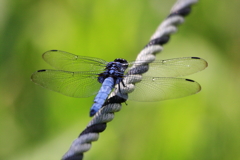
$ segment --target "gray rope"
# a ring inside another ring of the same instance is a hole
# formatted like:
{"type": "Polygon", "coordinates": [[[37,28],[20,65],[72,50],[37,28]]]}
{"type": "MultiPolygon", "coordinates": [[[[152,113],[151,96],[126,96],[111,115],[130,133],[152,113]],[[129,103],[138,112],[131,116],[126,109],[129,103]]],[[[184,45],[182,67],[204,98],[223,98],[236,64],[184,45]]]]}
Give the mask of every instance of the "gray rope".
{"type": "Polygon", "coordinates": [[[121,96],[123,93],[126,97],[126,99],[121,97],[117,96],[119,91],[117,86],[114,92],[111,93],[108,99],[100,110],[96,114],[79,136],[78,138],[74,140],[69,150],[65,154],[62,158],[62,160],[83,160],[83,153],[87,151],[91,148],[91,142],[97,141],[99,137],[99,133],[104,131],[106,128],[106,123],[111,121],[114,117],[114,112],[120,111],[121,107],[121,103],[125,102],[127,98],[127,94],[134,90],[134,83],[141,80],[141,74],[145,73],[148,69],[148,64],[155,60],[155,54],[160,52],[164,48],[161,46],[168,42],[170,35],[177,31],[177,25],[178,25],[184,22],[184,17],[190,13],[191,9],[191,5],[197,2],[199,0],[178,0],[172,8],[169,15],[159,26],[151,38],[149,43],[145,47],[138,55],[136,59],[138,62],[139,60],[143,61],[143,65],[133,65],[127,74],[134,74],[135,78],[130,81],[128,79],[124,79],[125,86],[121,86],[121,96]]]}

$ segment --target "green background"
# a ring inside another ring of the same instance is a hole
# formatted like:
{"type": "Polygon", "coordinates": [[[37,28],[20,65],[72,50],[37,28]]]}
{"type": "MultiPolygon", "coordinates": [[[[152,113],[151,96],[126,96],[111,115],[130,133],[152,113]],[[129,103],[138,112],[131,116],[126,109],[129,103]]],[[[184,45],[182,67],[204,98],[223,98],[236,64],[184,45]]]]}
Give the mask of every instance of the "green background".
{"type": "MultiPolygon", "coordinates": [[[[53,49],[63,50],[80,55],[98,57],[110,61],[116,58],[125,58],[132,61],[147,42],[157,27],[169,13],[174,0],[74,0],[26,0],[22,1],[10,0],[0,0],[0,122],[0,159],[9,160],[48,160],[59,159],[68,149],[72,142],[91,120],[88,116],[93,97],[82,99],[68,97],[45,89],[30,82],[30,75],[37,70],[51,68],[40,56],[46,51],[53,49]]],[[[209,65],[206,70],[187,77],[201,83],[202,91],[195,95],[179,99],[163,101],[156,103],[142,103],[128,101],[128,105],[123,104],[121,112],[115,114],[115,119],[109,123],[106,130],[100,134],[99,141],[92,143],[92,149],[84,154],[86,160],[98,159],[111,160],[196,160],[233,160],[240,159],[240,104],[240,76],[239,72],[240,66],[240,30],[239,11],[240,1],[230,1],[226,0],[216,1],[202,0],[194,6],[192,12],[186,19],[185,23],[179,27],[177,34],[171,36],[171,40],[164,46],[164,50],[158,55],[158,59],[165,59],[189,56],[198,56],[208,61],[209,65]]]]}

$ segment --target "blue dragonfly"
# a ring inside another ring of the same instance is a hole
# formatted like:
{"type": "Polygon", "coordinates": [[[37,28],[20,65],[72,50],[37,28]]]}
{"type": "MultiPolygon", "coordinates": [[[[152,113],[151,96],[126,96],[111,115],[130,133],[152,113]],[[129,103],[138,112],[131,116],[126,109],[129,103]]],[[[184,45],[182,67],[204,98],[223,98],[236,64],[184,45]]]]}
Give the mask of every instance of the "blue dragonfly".
{"type": "MultiPolygon", "coordinates": [[[[110,62],[97,58],[75,55],[64,51],[56,50],[51,50],[44,53],[42,57],[49,64],[57,70],[47,69],[39,70],[32,74],[31,79],[34,83],[46,88],[71,97],[83,98],[96,95],[95,99],[90,111],[90,116],[95,115],[98,110],[102,107],[107,98],[114,88],[116,85],[121,92],[121,87],[126,87],[124,81],[134,79],[136,75],[126,74],[126,73],[132,65],[142,65],[143,62],[139,61],[128,62],[124,59],[118,58],[111,62],[110,62]]],[[[156,60],[150,64],[148,72],[142,77],[141,81],[135,84],[135,92],[129,94],[129,99],[137,101],[157,101],[178,98],[194,94],[201,90],[201,86],[193,80],[181,78],[174,78],[182,76],[189,75],[207,68],[207,62],[203,59],[196,57],[182,57],[184,58],[179,58],[164,60],[156,60]]],[[[121,97],[121,93],[117,95],[121,97]]]]}

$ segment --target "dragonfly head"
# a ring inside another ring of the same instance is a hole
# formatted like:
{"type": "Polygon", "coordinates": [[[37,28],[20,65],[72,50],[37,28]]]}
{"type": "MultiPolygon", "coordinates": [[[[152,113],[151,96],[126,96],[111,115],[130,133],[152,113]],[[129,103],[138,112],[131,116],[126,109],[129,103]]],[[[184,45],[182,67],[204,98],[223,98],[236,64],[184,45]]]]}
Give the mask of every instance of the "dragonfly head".
{"type": "Polygon", "coordinates": [[[128,64],[127,60],[119,58],[118,58],[114,60],[114,62],[118,62],[122,64],[122,68],[123,66],[125,70],[126,68],[127,70],[128,64]]]}
{"type": "Polygon", "coordinates": [[[127,63],[128,63],[127,60],[120,58],[118,58],[114,60],[114,62],[127,63]]]}

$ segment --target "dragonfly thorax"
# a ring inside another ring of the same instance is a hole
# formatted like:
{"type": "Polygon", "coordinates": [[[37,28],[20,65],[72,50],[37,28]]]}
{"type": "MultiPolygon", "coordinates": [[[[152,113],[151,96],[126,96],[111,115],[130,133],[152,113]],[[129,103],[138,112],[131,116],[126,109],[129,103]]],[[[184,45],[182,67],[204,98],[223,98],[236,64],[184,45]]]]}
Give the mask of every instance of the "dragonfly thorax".
{"type": "Polygon", "coordinates": [[[109,62],[106,67],[104,72],[100,74],[99,75],[98,80],[100,83],[104,83],[103,82],[106,78],[111,77],[113,78],[115,82],[113,83],[117,84],[121,82],[124,76],[124,73],[128,66],[127,63],[128,62],[124,59],[122,59],[118,58],[120,59],[116,59],[112,62],[109,62]]]}

